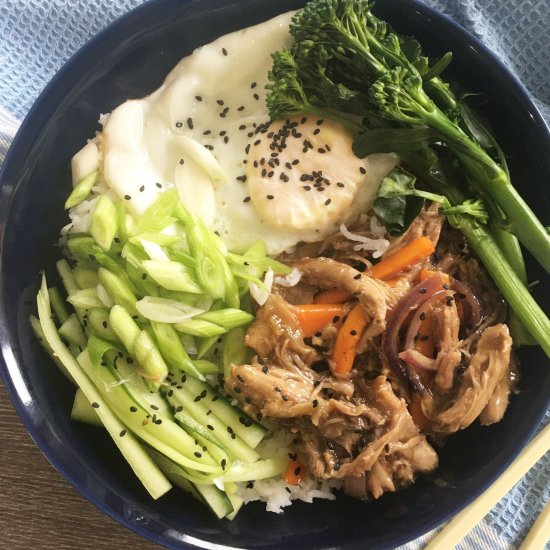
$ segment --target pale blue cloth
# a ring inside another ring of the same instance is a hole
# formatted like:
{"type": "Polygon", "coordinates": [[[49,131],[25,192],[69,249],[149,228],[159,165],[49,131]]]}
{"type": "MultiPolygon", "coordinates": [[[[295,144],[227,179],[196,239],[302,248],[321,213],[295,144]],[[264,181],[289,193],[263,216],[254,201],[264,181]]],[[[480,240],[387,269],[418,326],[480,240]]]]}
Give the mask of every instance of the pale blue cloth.
{"type": "MultiPolygon", "coordinates": [[[[69,56],[106,25],[130,9],[142,3],[142,0],[0,0],[0,164],[19,124],[40,92],[69,56]]],[[[550,124],[550,0],[425,0],[428,4],[447,14],[473,32],[503,60],[526,85],[546,120],[550,124]]],[[[545,503],[550,499],[550,456],[547,455],[497,506],[460,546],[461,550],[479,549],[492,550],[510,549],[518,547],[545,503]]],[[[421,548],[435,533],[431,533],[403,547],[409,550],[421,548]]],[[[550,420],[550,412],[545,421],[550,420]]]]}

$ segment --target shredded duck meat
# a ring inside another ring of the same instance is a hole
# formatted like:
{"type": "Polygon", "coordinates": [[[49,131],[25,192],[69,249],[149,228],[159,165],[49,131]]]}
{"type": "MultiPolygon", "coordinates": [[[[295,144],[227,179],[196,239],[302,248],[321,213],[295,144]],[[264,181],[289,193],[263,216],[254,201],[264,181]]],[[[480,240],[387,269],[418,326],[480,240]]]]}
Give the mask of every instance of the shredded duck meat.
{"type": "MultiPolygon", "coordinates": [[[[505,324],[506,306],[475,258],[471,257],[461,236],[445,227],[435,205],[425,209],[401,238],[393,240],[380,262],[422,235],[437,245],[435,254],[405,267],[390,280],[377,280],[368,271],[377,260],[365,252],[357,252],[357,244],[339,233],[321,243],[306,244],[279,258],[301,272],[300,282],[291,287],[274,285],[266,303],[259,308],[244,341],[256,353],[249,364],[232,365],[225,386],[240,401],[245,411],[259,419],[268,419],[295,435],[295,451],[313,478],[342,480],[345,492],[356,498],[375,498],[413,483],[416,475],[435,471],[439,462],[433,444],[478,420],[484,426],[502,419],[516,379],[510,334],[505,324]],[[353,308],[361,308],[365,327],[354,343],[351,370],[341,373],[335,366],[336,342],[353,308]],[[343,314],[328,318],[313,334],[304,330],[298,308],[316,303],[318,295],[336,290],[343,314]]],[[[367,226],[353,228],[356,233],[371,237],[367,226]]]]}

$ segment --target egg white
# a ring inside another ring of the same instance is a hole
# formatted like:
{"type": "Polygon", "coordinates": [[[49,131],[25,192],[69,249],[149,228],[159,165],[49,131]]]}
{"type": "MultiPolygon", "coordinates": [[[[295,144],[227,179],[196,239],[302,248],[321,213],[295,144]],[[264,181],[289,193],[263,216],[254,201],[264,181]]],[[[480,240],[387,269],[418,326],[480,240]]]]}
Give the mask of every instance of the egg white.
{"type": "MultiPolygon", "coordinates": [[[[247,169],[250,150],[257,138],[256,130],[270,119],[265,104],[265,91],[272,52],[289,45],[291,41],[288,29],[292,13],[286,13],[261,24],[226,35],[196,50],[177,65],[160,88],[148,97],[125,102],[108,117],[100,141],[102,174],[106,184],[127,202],[128,209],[136,216],[142,214],[161,192],[175,184],[185,205],[203,218],[206,223],[222,237],[228,249],[238,252],[243,251],[260,238],[265,241],[269,253],[276,254],[288,249],[301,241],[316,241],[338,228],[338,222],[348,221],[352,209],[345,207],[345,216],[332,216],[328,222],[321,211],[312,214],[305,225],[277,223],[256,200],[250,200],[250,178],[255,172],[247,169]]],[[[353,188],[346,189],[348,204],[368,205],[380,181],[395,166],[395,156],[377,155],[363,161],[369,170],[363,181],[354,182],[353,188]]],[[[307,209],[309,205],[289,198],[287,208],[307,209]]]]}

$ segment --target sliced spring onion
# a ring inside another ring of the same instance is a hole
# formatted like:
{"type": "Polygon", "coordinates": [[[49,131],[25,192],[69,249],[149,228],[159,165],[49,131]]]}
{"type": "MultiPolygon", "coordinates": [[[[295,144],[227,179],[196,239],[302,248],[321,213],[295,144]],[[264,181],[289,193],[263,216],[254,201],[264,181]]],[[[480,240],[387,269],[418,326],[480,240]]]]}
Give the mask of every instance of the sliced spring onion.
{"type": "Polygon", "coordinates": [[[228,330],[229,330],[248,324],[253,321],[254,316],[242,310],[233,308],[226,308],[213,311],[208,311],[196,316],[195,319],[205,320],[223,327],[228,330]]]}
{"type": "Polygon", "coordinates": [[[137,314],[136,304],[137,299],[129,285],[121,278],[105,268],[101,267],[98,271],[99,278],[102,285],[104,286],[114,303],[122,306],[127,309],[130,314],[133,315],[137,314]]]}
{"type": "Polygon", "coordinates": [[[159,194],[155,202],[148,207],[146,211],[142,214],[136,224],[134,234],[154,231],[159,232],[175,220],[171,216],[178,202],[178,196],[177,191],[174,187],[159,194]]]}
{"type": "Polygon", "coordinates": [[[96,287],[99,283],[99,278],[96,271],[79,266],[76,266],[72,271],[73,276],[76,283],[81,289],[87,288],[91,288],[96,287]]]}
{"type": "Polygon", "coordinates": [[[95,171],[82,178],[76,185],[67,199],[64,206],[66,210],[79,204],[87,198],[91,191],[93,187],[96,183],[98,178],[98,171],[95,171]]]}
{"type": "MultiPolygon", "coordinates": [[[[118,342],[119,340],[116,333],[114,331],[111,326],[109,318],[109,312],[105,309],[93,308],[88,311],[87,322],[88,320],[88,327],[91,333],[100,338],[114,342],[118,342]]],[[[85,343],[82,347],[85,347],[85,343]]]]}
{"type": "Polygon", "coordinates": [[[170,290],[201,294],[204,292],[194,279],[192,272],[182,264],[170,261],[162,261],[146,260],[141,263],[143,269],[161,286],[166,289],[170,290]]]}
{"type": "Polygon", "coordinates": [[[276,274],[289,274],[292,270],[292,268],[282,263],[267,256],[255,256],[244,254],[246,255],[240,255],[232,253],[228,253],[227,257],[229,262],[234,265],[245,266],[250,265],[259,268],[263,271],[267,271],[270,267],[276,274]]]}
{"type": "Polygon", "coordinates": [[[214,363],[210,361],[203,359],[194,359],[193,363],[196,369],[203,375],[218,374],[219,372],[219,366],[214,363]]]}
{"type": "Polygon", "coordinates": [[[69,303],[70,303],[76,308],[88,309],[93,308],[100,308],[105,306],[98,296],[96,288],[89,288],[80,290],[79,290],[73,294],[70,294],[67,299],[69,303]]]}
{"type": "Polygon", "coordinates": [[[248,362],[249,349],[244,345],[245,335],[245,330],[241,327],[229,331],[225,336],[223,342],[222,361],[224,376],[228,379],[231,373],[230,370],[232,365],[242,365],[248,362]]]}
{"type": "Polygon", "coordinates": [[[218,336],[227,332],[225,328],[210,322],[202,320],[188,319],[180,323],[175,324],[174,328],[180,332],[191,335],[191,336],[206,337],[218,336]]]}
{"type": "Polygon", "coordinates": [[[195,366],[186,352],[176,331],[170,324],[158,323],[153,321],[151,324],[158,347],[162,355],[171,368],[183,371],[204,381],[204,377],[201,373],[195,366]]]}
{"type": "Polygon", "coordinates": [[[96,202],[90,225],[89,231],[95,241],[103,250],[108,251],[111,247],[114,238],[117,232],[117,213],[116,208],[112,201],[105,195],[101,195],[96,202]]]}
{"type": "Polygon", "coordinates": [[[178,323],[195,316],[199,314],[204,314],[205,310],[194,307],[178,301],[158,297],[146,296],[136,303],[136,307],[139,313],[147,319],[161,323],[178,323]]]}
{"type": "Polygon", "coordinates": [[[163,262],[169,262],[170,258],[163,249],[162,246],[154,242],[143,239],[139,240],[141,245],[151,260],[163,262]]]}
{"type": "Polygon", "coordinates": [[[142,368],[142,376],[147,380],[153,384],[159,384],[164,381],[168,373],[168,368],[159,350],[154,341],[146,330],[142,330],[134,342],[134,353],[137,360],[142,368]]]}

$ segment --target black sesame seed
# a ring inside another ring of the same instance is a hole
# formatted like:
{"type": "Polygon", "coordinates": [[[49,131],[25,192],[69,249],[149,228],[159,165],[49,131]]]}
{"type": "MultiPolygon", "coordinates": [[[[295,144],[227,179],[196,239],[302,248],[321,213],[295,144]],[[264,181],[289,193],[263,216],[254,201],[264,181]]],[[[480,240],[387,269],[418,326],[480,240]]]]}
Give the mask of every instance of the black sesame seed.
{"type": "Polygon", "coordinates": [[[198,458],[201,458],[202,456],[202,454],[201,453],[197,451],[198,452],[194,452],[194,456],[198,458]]]}
{"type": "Polygon", "coordinates": [[[307,185],[306,185],[302,187],[304,188],[303,189],[307,191],[311,190],[311,186],[307,185]]]}
{"type": "Polygon", "coordinates": [[[208,424],[207,427],[208,429],[213,431],[214,429],[214,427],[212,425],[208,424]]]}
{"type": "Polygon", "coordinates": [[[366,170],[362,165],[359,169],[360,173],[364,175],[365,173],[366,175],[366,170]]]}
{"type": "Polygon", "coordinates": [[[259,100],[259,95],[256,93],[254,93],[253,96],[255,100],[259,100]]]}
{"type": "Polygon", "coordinates": [[[262,371],[264,374],[268,374],[268,367],[266,366],[265,365],[262,369],[262,371]]]}
{"type": "Polygon", "coordinates": [[[338,322],[340,319],[340,317],[339,316],[335,316],[332,321],[334,323],[338,322]]]}
{"type": "Polygon", "coordinates": [[[182,122],[178,122],[174,125],[178,128],[180,128],[184,125],[183,124],[182,122]]]}
{"type": "Polygon", "coordinates": [[[351,337],[352,336],[356,336],[357,335],[357,331],[354,329],[353,328],[350,332],[351,337]]]}
{"type": "Polygon", "coordinates": [[[249,202],[252,199],[250,198],[252,197],[248,196],[244,198],[243,201],[245,203],[249,202]]]}
{"type": "Polygon", "coordinates": [[[126,433],[126,431],[124,428],[119,434],[120,437],[124,437],[126,433]]]}
{"type": "Polygon", "coordinates": [[[243,106],[241,106],[237,108],[237,111],[242,111],[246,108],[243,106]]]}
{"type": "Polygon", "coordinates": [[[190,116],[187,120],[187,124],[189,128],[189,129],[193,129],[194,127],[193,120],[190,116]]]}
{"type": "Polygon", "coordinates": [[[99,408],[100,405],[96,402],[93,402],[92,405],[93,408],[99,408]]]}
{"type": "Polygon", "coordinates": [[[314,407],[315,409],[318,405],[318,400],[316,399],[315,398],[312,402],[313,409],[314,407]]]}
{"type": "Polygon", "coordinates": [[[155,185],[159,188],[162,188],[162,184],[158,182],[157,181],[155,185]]]}
{"type": "Polygon", "coordinates": [[[253,89],[257,86],[257,83],[256,82],[252,82],[250,86],[252,90],[253,89]]]}
{"type": "MultiPolygon", "coordinates": [[[[140,185],[139,191],[142,192],[144,191],[145,187],[143,184],[141,187],[140,185]]],[[[181,161],[180,162],[181,164],[181,161]]]]}
{"type": "Polygon", "coordinates": [[[354,280],[358,280],[361,279],[361,274],[360,273],[356,274],[353,278],[354,280]]]}
{"type": "Polygon", "coordinates": [[[124,199],[127,200],[131,200],[131,196],[127,194],[125,196],[124,194],[124,199]]]}
{"type": "Polygon", "coordinates": [[[423,287],[419,289],[419,293],[421,294],[425,294],[427,292],[427,288],[423,287]]]}
{"type": "Polygon", "coordinates": [[[133,413],[137,412],[138,408],[137,410],[137,407],[133,406],[131,406],[129,410],[131,410],[129,411],[133,413]]]}
{"type": "Polygon", "coordinates": [[[426,314],[425,312],[421,312],[419,316],[419,319],[423,321],[424,320],[426,319],[426,314]]]}
{"type": "Polygon", "coordinates": [[[420,341],[427,341],[429,340],[429,336],[427,335],[421,335],[420,337],[420,341]]]}
{"type": "Polygon", "coordinates": [[[288,399],[288,396],[282,395],[281,397],[285,402],[288,401],[289,397],[288,399]]]}
{"type": "Polygon", "coordinates": [[[222,106],[224,105],[224,101],[222,99],[218,99],[217,102],[218,105],[222,106]]]}
{"type": "Polygon", "coordinates": [[[195,99],[200,102],[201,101],[203,100],[202,96],[198,95],[197,96],[196,94],[195,99]]]}
{"type": "Polygon", "coordinates": [[[222,54],[225,56],[229,55],[228,54],[227,50],[225,49],[227,48],[222,48],[222,54]]]}
{"type": "Polygon", "coordinates": [[[238,374],[237,377],[238,380],[242,383],[246,382],[245,381],[242,375],[238,374]]]}
{"type": "Polygon", "coordinates": [[[272,195],[268,195],[266,196],[268,200],[273,200],[274,198],[274,196],[272,195]]]}
{"type": "Polygon", "coordinates": [[[331,199],[330,198],[326,200],[324,204],[326,205],[324,206],[328,206],[331,202],[331,199]]]}
{"type": "Polygon", "coordinates": [[[207,135],[211,134],[211,130],[205,130],[203,133],[203,135],[207,135]]]}
{"type": "Polygon", "coordinates": [[[239,126],[239,130],[243,130],[246,129],[246,125],[243,124],[239,126]]]}

